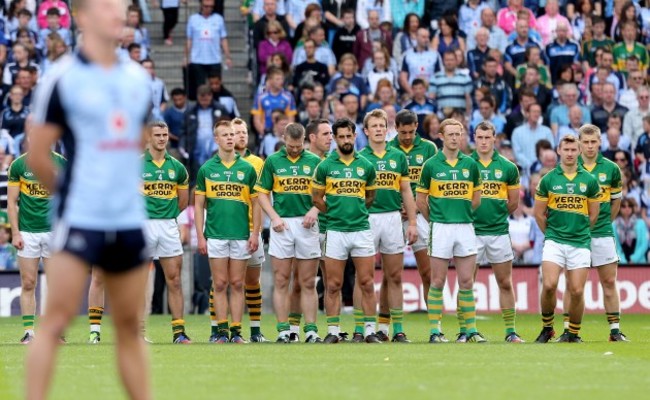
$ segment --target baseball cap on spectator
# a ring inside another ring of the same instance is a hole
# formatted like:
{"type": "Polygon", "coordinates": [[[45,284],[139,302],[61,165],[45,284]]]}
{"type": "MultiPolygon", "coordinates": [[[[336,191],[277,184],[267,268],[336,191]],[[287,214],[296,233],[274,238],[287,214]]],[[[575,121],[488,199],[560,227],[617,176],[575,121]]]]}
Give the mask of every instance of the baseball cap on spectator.
{"type": "Polygon", "coordinates": [[[356,93],[348,91],[349,92],[345,92],[341,94],[340,93],[339,100],[342,102],[345,97],[349,96],[353,96],[359,100],[359,96],[356,93]]]}
{"type": "Polygon", "coordinates": [[[512,149],[512,145],[511,141],[506,139],[506,140],[501,141],[500,144],[499,148],[503,149],[504,148],[508,148],[512,149]]]}

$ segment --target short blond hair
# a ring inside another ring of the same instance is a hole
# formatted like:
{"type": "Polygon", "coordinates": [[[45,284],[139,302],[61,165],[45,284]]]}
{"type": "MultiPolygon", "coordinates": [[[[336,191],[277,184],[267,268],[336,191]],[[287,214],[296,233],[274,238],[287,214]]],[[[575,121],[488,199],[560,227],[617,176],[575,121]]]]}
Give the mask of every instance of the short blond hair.
{"type": "Polygon", "coordinates": [[[225,127],[232,128],[232,125],[230,121],[222,120],[220,121],[219,121],[214,125],[213,134],[215,136],[217,136],[218,132],[218,129],[221,128],[225,127]]]}
{"type": "Polygon", "coordinates": [[[578,140],[575,135],[571,134],[567,134],[566,136],[562,137],[558,145],[558,148],[561,148],[564,143],[578,143],[578,140]]]}
{"type": "Polygon", "coordinates": [[[578,135],[579,139],[582,139],[583,135],[596,135],[600,138],[601,132],[600,128],[592,124],[584,124],[584,125],[580,127],[578,131],[578,135]]]}
{"type": "Polygon", "coordinates": [[[451,118],[447,118],[440,123],[439,129],[439,133],[443,135],[444,135],[446,126],[459,126],[461,129],[461,133],[464,133],[464,128],[463,124],[459,121],[455,119],[451,118]]]}
{"type": "Polygon", "coordinates": [[[372,118],[376,118],[383,119],[387,128],[388,122],[388,117],[386,112],[382,109],[376,109],[366,114],[363,120],[363,124],[364,128],[368,128],[368,124],[370,119],[372,118]]]}
{"type": "Polygon", "coordinates": [[[231,125],[242,125],[247,128],[248,128],[248,126],[246,122],[242,119],[240,118],[234,118],[231,122],[230,120],[231,125]]]}

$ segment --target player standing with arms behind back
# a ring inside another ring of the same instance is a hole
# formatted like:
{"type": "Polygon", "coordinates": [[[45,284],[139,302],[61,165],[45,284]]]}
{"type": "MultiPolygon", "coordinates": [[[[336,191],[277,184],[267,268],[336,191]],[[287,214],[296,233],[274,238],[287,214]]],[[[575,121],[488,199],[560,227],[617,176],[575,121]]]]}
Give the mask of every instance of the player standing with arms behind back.
{"type": "MultiPolygon", "coordinates": [[[[514,258],[509,232],[508,216],[519,206],[519,173],[517,167],[511,162],[499,154],[494,148],[496,136],[495,127],[489,122],[485,121],[478,124],[475,129],[476,151],[471,155],[477,163],[482,181],[481,204],[475,211],[474,225],[477,238],[477,266],[475,276],[478,272],[478,265],[486,263],[490,264],[494,273],[499,290],[499,297],[502,314],[506,327],[505,338],[507,342],[519,343],[523,341],[515,331],[515,296],[512,284],[512,262],[514,258]]],[[[462,342],[466,334],[462,325],[458,340],[462,342]]]]}
{"type": "Polygon", "coordinates": [[[430,326],[430,343],[440,343],[446,341],[440,329],[443,307],[443,291],[446,281],[450,259],[454,258],[458,282],[458,302],[467,330],[467,342],[486,342],[486,339],[476,330],[476,319],[475,300],[473,292],[473,278],[476,261],[476,237],[473,226],[474,210],[478,208],[481,202],[481,183],[477,164],[472,158],[460,152],[460,146],[464,129],[461,123],[452,119],[446,119],[439,125],[443,143],[443,149],[424,164],[417,190],[417,206],[424,217],[431,221],[431,231],[429,241],[429,255],[431,259],[432,278],[427,301],[430,326]]]}
{"type": "Polygon", "coordinates": [[[596,180],[584,169],[579,166],[578,159],[580,152],[578,140],[574,135],[567,135],[561,139],[558,148],[560,159],[559,165],[543,177],[538,186],[535,197],[534,215],[540,229],[545,235],[545,239],[542,258],[542,289],[540,298],[543,328],[536,340],[537,343],[546,343],[555,336],[553,326],[557,297],[556,292],[560,273],[565,269],[568,289],[571,299],[571,307],[569,311],[569,332],[563,334],[558,340],[564,342],[582,342],[579,335],[584,308],[584,287],[588,276],[591,259],[590,249],[591,237],[590,227],[594,225],[598,217],[600,208],[599,198],[600,188],[596,180]]]}
{"type": "Polygon", "coordinates": [[[29,373],[26,385],[26,397],[33,400],[45,398],[52,378],[58,339],[79,311],[79,303],[85,291],[90,265],[102,267],[116,331],[116,348],[121,378],[131,399],[150,399],[149,368],[144,345],[139,333],[147,273],[148,256],[142,227],[146,219],[144,200],[141,194],[142,154],[145,135],[143,131],[149,113],[150,93],[150,79],[141,67],[130,61],[119,61],[114,47],[120,38],[125,20],[126,10],[123,0],[77,0],[76,7],[77,24],[84,36],[79,53],[60,60],[40,84],[35,98],[34,127],[31,136],[28,164],[42,184],[53,193],[57,187],[56,169],[49,151],[58,139],[62,140],[68,155],[68,163],[59,184],[56,202],[58,218],[52,243],[55,252],[51,260],[48,280],[47,313],[42,319],[39,332],[27,355],[26,369],[29,373]]]}
{"type": "MultiPolygon", "coordinates": [[[[618,258],[613,231],[612,222],[618,214],[620,207],[622,192],[621,172],[618,165],[602,156],[600,152],[601,138],[601,132],[599,128],[590,124],[585,124],[579,130],[579,136],[581,152],[579,163],[585,169],[597,180],[601,188],[600,207],[598,218],[591,232],[591,265],[597,269],[599,279],[603,289],[605,311],[610,327],[609,341],[629,341],[620,330],[620,298],[616,282],[618,263],[618,258]]],[[[565,314],[570,308],[570,298],[565,290],[564,305],[565,314]]]]}
{"type": "MultiPolygon", "coordinates": [[[[415,202],[410,186],[408,164],[404,153],[392,147],[386,142],[387,126],[387,115],[381,108],[365,115],[364,122],[364,130],[368,138],[368,146],[359,153],[374,165],[376,172],[375,186],[377,195],[369,211],[369,220],[374,239],[375,249],[381,253],[384,277],[380,293],[380,316],[393,323],[393,342],[409,342],[403,330],[403,300],[402,277],[404,259],[403,254],[405,244],[404,233],[410,245],[417,239],[415,202]],[[403,204],[408,217],[408,225],[405,232],[400,228],[402,224],[400,211],[403,204]]],[[[388,326],[380,321],[377,336],[383,341],[389,341],[388,326]]]]}
{"type": "Polygon", "coordinates": [[[374,259],[375,251],[373,237],[368,220],[368,210],[375,199],[375,170],[372,164],[354,150],[356,135],[354,122],[346,118],[336,120],[332,128],[337,146],[337,150],[318,165],[312,183],[313,203],[321,213],[327,213],[327,229],[325,243],[325,265],[327,279],[326,283],[325,304],[328,328],[328,335],[324,338],[324,343],[338,343],[340,339],[340,305],[344,271],[348,256],[352,256],[362,294],[362,306],[364,314],[365,341],[369,343],[381,343],[375,332],[376,324],[376,300],[374,290],[374,259]]]}

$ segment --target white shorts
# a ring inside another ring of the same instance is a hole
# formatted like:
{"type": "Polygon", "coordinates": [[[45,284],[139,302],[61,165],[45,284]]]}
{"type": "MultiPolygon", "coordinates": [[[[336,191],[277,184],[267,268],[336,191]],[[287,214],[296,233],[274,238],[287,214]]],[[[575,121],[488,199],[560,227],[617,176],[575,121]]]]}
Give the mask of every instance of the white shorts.
{"type": "Polygon", "coordinates": [[[259,245],[257,250],[252,254],[248,260],[247,267],[261,267],[265,260],[265,253],[263,239],[261,233],[260,234],[258,240],[259,245]]]}
{"type": "Polygon", "coordinates": [[[591,239],[591,264],[593,267],[597,267],[619,262],[619,258],[616,249],[615,241],[613,237],[600,237],[591,239]]]}
{"type": "Polygon", "coordinates": [[[321,255],[321,259],[324,259],[325,255],[325,251],[326,235],[325,233],[319,233],[319,240],[321,255]]]}
{"type": "Polygon", "coordinates": [[[304,228],[302,225],[304,218],[300,217],[282,218],[287,227],[283,232],[275,232],[272,228],[270,231],[270,236],[269,255],[279,259],[285,259],[294,258],[306,260],[320,258],[321,254],[320,246],[318,225],[316,224],[309,229],[304,228]]]}
{"type": "MultiPolygon", "coordinates": [[[[412,251],[416,253],[423,250],[427,250],[428,246],[428,242],[430,233],[430,223],[426,220],[422,214],[418,213],[416,221],[417,227],[418,237],[416,242],[411,245],[412,251]]],[[[403,229],[405,233],[408,227],[408,220],[403,222],[403,229]]]]}
{"type": "Polygon", "coordinates": [[[382,254],[390,255],[403,253],[405,247],[404,232],[401,228],[401,213],[398,211],[383,213],[373,213],[369,214],[369,221],[374,240],[375,249],[382,254]]]}
{"type": "Polygon", "coordinates": [[[177,223],[175,219],[152,219],[145,222],[143,231],[149,252],[154,259],[179,256],[183,254],[183,249],[180,236],[180,231],[177,223]]]}
{"type": "Polygon", "coordinates": [[[486,236],[477,235],[477,264],[483,265],[488,264],[496,264],[511,261],[514,259],[510,237],[507,233],[504,235],[484,235],[486,236]]]}
{"type": "Polygon", "coordinates": [[[543,249],[542,260],[554,263],[567,270],[571,270],[583,268],[589,268],[591,264],[591,253],[589,249],[583,248],[578,248],[570,245],[557,243],[551,240],[545,240],[543,249]]]}
{"type": "Polygon", "coordinates": [[[50,242],[52,238],[52,232],[46,232],[36,233],[24,232],[20,231],[24,245],[22,250],[17,250],[17,256],[24,258],[49,258],[51,255],[50,242]]]}
{"type": "Polygon", "coordinates": [[[454,257],[465,257],[477,254],[476,243],[476,238],[474,228],[472,224],[452,224],[432,223],[429,246],[428,256],[444,259],[450,259],[454,257]]]}
{"type": "Polygon", "coordinates": [[[233,240],[211,239],[207,239],[208,258],[228,258],[238,260],[248,260],[252,257],[248,250],[248,244],[247,240],[233,240]]]}
{"type": "Polygon", "coordinates": [[[337,260],[347,260],[348,256],[357,257],[373,257],[375,254],[373,235],[371,229],[357,232],[349,232],[327,231],[325,245],[325,256],[337,260]]]}

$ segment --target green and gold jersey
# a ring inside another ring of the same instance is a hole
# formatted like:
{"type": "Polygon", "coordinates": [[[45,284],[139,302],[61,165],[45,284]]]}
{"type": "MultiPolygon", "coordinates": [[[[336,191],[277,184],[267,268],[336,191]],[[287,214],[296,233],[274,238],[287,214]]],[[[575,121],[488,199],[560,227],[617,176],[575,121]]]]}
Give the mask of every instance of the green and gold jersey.
{"type": "Polygon", "coordinates": [[[387,212],[400,211],[402,203],[401,186],[401,182],[409,182],[409,167],[404,153],[387,144],[385,151],[380,155],[375,153],[370,146],[365,147],[359,154],[371,162],[374,166],[376,174],[375,184],[376,192],[376,197],[368,213],[382,213],[387,212]]]}
{"type": "MultiPolygon", "coordinates": [[[[319,212],[318,216],[319,232],[321,234],[325,234],[327,229],[327,214],[322,212],[319,212]]],[[[329,153],[325,153],[321,159],[320,157],[321,162],[326,159],[329,155],[329,153]]]]}
{"type": "Polygon", "coordinates": [[[286,148],[282,147],[279,151],[269,156],[265,162],[258,182],[255,188],[257,192],[266,194],[273,193],[273,207],[280,217],[302,217],[313,207],[311,188],[312,177],[320,161],[318,156],[308,151],[303,151],[299,157],[293,159],[286,153],[286,148]]]}
{"type": "Polygon", "coordinates": [[[600,186],[600,210],[598,219],[591,231],[591,237],[613,237],[611,214],[611,201],[622,197],[622,186],[621,173],[618,165],[599,154],[595,165],[589,166],[584,165],[584,160],[580,156],[579,161],[580,165],[595,178],[600,186]]]}
{"type": "Polygon", "coordinates": [[[474,216],[474,224],[476,235],[505,235],[509,233],[508,212],[508,191],[514,189],[520,189],[518,168],[511,162],[494,150],[491,161],[487,164],[482,163],[477,152],[472,153],[472,157],[477,163],[480,175],[482,181],[481,204],[475,211],[474,216]]]}
{"type": "Polygon", "coordinates": [[[355,152],[350,163],[342,161],[338,152],[333,152],[317,166],[312,184],[313,188],[325,190],[325,200],[327,208],[327,231],[356,232],[370,229],[368,218],[368,210],[365,205],[366,190],[375,190],[374,184],[376,175],[374,167],[369,161],[355,152]]]}
{"type": "Polygon", "coordinates": [[[412,145],[408,148],[402,147],[397,137],[388,143],[396,149],[404,153],[409,167],[409,176],[414,198],[416,195],[416,189],[421,175],[422,167],[426,161],[437,154],[438,150],[435,144],[429,140],[423,139],[417,134],[412,145]]]}
{"type": "Polygon", "coordinates": [[[582,59],[587,61],[592,68],[596,66],[595,54],[597,49],[602,48],[612,50],[615,44],[613,40],[607,37],[604,38],[606,39],[602,40],[593,39],[588,41],[584,41],[582,45],[582,59]]]}
{"type": "MultiPolygon", "coordinates": [[[[246,148],[245,154],[242,159],[250,163],[254,167],[256,174],[257,180],[261,174],[264,163],[264,160],[257,156],[253,154],[246,148]]],[[[249,227],[252,232],[254,225],[253,220],[252,209],[252,205],[249,201],[249,227]]]]}
{"type": "Polygon", "coordinates": [[[228,240],[247,240],[250,235],[249,214],[251,199],[257,196],[254,188],[257,180],[257,175],[253,166],[238,155],[235,156],[235,160],[229,163],[223,162],[218,154],[207,161],[199,170],[197,178],[196,193],[205,196],[205,207],[207,211],[204,232],[206,238],[228,240]]]}
{"type": "MultiPolygon", "coordinates": [[[[39,233],[51,231],[50,211],[51,209],[51,196],[48,190],[38,181],[33,173],[28,167],[26,163],[26,154],[24,154],[12,162],[9,168],[8,175],[8,186],[16,186],[20,188],[18,217],[19,221],[19,228],[20,232],[39,233]]],[[[52,152],[51,154],[55,165],[62,169],[65,167],[66,160],[59,154],[52,152]]]]}
{"type": "Polygon", "coordinates": [[[451,224],[472,223],[474,219],[474,212],[472,208],[472,199],[475,192],[481,190],[481,181],[477,164],[472,158],[459,152],[457,160],[449,162],[442,150],[424,164],[418,186],[417,192],[428,194],[431,222],[451,224]]]}
{"type": "Polygon", "coordinates": [[[642,71],[648,68],[650,60],[649,59],[648,50],[641,43],[635,42],[631,48],[627,46],[624,42],[620,42],[613,47],[612,51],[614,58],[614,63],[618,71],[627,76],[627,71],[626,60],[633,55],[639,60],[639,66],[642,71]]]}
{"type": "Polygon", "coordinates": [[[580,248],[590,248],[590,241],[591,237],[588,204],[599,201],[600,189],[597,181],[583,168],[579,167],[574,176],[567,176],[559,165],[541,179],[536,192],[535,199],[541,201],[546,201],[548,205],[547,216],[547,226],[545,234],[546,239],[580,248]]]}
{"type": "Polygon", "coordinates": [[[160,164],[154,161],[150,152],[146,150],[143,156],[144,161],[143,180],[143,192],[145,199],[147,212],[149,219],[172,219],[177,217],[180,212],[178,204],[178,190],[188,189],[188,174],[186,168],[175,158],[165,152],[164,158],[160,164]]]}

